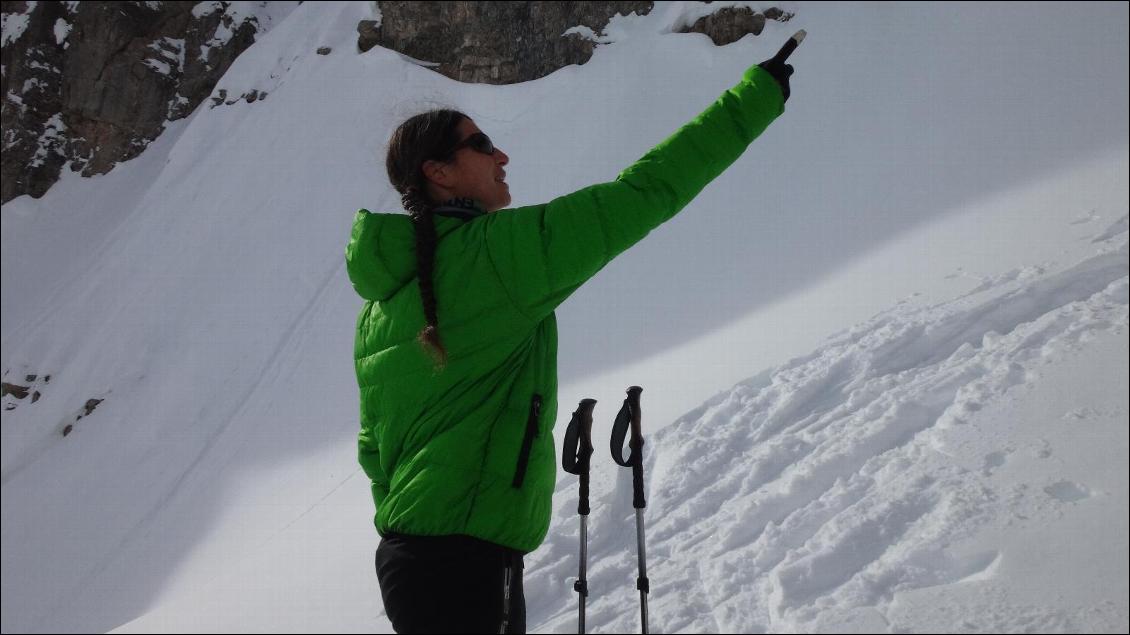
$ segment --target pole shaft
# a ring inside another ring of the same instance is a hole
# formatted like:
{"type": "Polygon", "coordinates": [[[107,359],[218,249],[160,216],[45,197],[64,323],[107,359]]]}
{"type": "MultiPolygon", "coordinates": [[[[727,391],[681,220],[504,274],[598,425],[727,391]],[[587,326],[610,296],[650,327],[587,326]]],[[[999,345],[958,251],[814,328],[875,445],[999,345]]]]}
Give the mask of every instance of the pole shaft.
{"type": "Polygon", "coordinates": [[[580,586],[579,592],[580,596],[579,601],[578,633],[585,634],[585,616],[587,589],[587,515],[581,515],[581,534],[580,538],[581,546],[579,578],[580,586]]]}
{"type": "Polygon", "coordinates": [[[562,464],[565,471],[580,476],[580,490],[578,502],[578,511],[581,520],[579,574],[573,589],[579,594],[578,611],[578,633],[585,633],[587,586],[587,518],[589,511],[589,490],[590,460],[593,450],[591,439],[592,413],[596,401],[589,397],[581,400],[567,429],[562,464]]]}
{"type": "Polygon", "coordinates": [[[637,533],[639,577],[637,581],[637,586],[640,592],[641,606],[641,614],[642,632],[646,635],[648,632],[648,615],[647,600],[649,589],[649,581],[647,576],[646,561],[646,554],[643,509],[636,509],[637,533]]]}

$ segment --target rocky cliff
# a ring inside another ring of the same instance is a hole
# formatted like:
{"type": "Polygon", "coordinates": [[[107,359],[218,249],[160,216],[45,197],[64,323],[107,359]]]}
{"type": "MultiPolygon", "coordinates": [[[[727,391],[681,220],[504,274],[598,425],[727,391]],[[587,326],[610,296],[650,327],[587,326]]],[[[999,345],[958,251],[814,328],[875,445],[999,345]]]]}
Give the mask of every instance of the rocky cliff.
{"type": "MultiPolygon", "coordinates": [[[[164,129],[166,122],[186,117],[208,97],[234,60],[275,22],[287,16],[300,2],[6,2],[2,3],[2,147],[0,203],[25,194],[39,198],[57,181],[64,166],[85,176],[108,172],[118,163],[139,155],[164,129]]],[[[381,19],[360,21],[356,54],[380,45],[428,63],[433,70],[459,81],[498,84],[527,81],[588,60],[600,40],[592,35],[603,31],[613,16],[649,13],[653,2],[625,1],[587,2],[377,2],[374,13],[381,19]]],[[[759,34],[767,19],[786,21],[791,15],[774,8],[760,13],[747,8],[723,8],[681,30],[708,34],[718,46],[735,41],[748,33],[759,34]]],[[[264,98],[260,93],[233,97],[218,94],[212,104],[264,98]]]]}

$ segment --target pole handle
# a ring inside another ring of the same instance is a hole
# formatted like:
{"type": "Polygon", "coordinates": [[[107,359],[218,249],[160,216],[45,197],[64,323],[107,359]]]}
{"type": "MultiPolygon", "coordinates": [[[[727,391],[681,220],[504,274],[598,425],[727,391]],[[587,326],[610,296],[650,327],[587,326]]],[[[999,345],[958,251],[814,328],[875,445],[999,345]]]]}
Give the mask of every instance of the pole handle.
{"type": "Polygon", "coordinates": [[[646,508],[646,501],[644,496],[643,477],[642,450],[644,443],[642,432],[640,401],[641,386],[631,386],[627,391],[628,395],[613,425],[610,447],[615,462],[624,467],[631,467],[633,472],[633,506],[637,509],[646,508]],[[631,435],[628,445],[631,451],[630,457],[623,457],[623,443],[630,429],[631,435]]]}
{"type": "Polygon", "coordinates": [[[806,31],[802,29],[788,39],[782,47],[773,58],[776,62],[784,63],[806,37],[806,31]]]}
{"type": "Polygon", "coordinates": [[[563,445],[562,466],[565,471],[580,476],[580,495],[578,505],[578,513],[582,515],[588,515],[590,511],[589,504],[589,486],[590,458],[594,451],[591,439],[592,415],[596,400],[589,398],[585,398],[580,401],[577,409],[573,414],[567,429],[563,445]]]}
{"type": "Polygon", "coordinates": [[[643,388],[633,386],[628,389],[628,396],[624,401],[621,409],[618,413],[614,422],[610,442],[610,448],[614,461],[622,467],[631,467],[636,457],[643,445],[643,440],[640,428],[639,409],[639,395],[643,388]],[[626,459],[623,452],[625,439],[630,431],[631,435],[628,446],[632,451],[626,459]]]}

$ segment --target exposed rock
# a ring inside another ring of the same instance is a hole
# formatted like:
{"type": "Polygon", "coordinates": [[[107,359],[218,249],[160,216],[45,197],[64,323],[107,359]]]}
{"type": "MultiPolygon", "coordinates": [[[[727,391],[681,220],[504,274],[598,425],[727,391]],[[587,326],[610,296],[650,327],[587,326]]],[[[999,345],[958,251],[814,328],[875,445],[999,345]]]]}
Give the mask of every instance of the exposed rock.
{"type": "Polygon", "coordinates": [[[6,382],[0,382],[0,396],[12,395],[17,399],[23,399],[27,397],[30,387],[13,384],[6,382]]]}
{"type": "Polygon", "coordinates": [[[760,35],[765,25],[767,19],[785,22],[792,18],[794,14],[784,12],[776,7],[768,9],[763,13],[757,13],[747,7],[723,8],[712,14],[699,19],[692,25],[680,31],[684,33],[689,32],[703,33],[709,36],[715,45],[722,46],[739,40],[747,34],[760,35]]]}
{"type": "Polygon", "coordinates": [[[84,411],[83,416],[87,416],[91,414],[97,406],[99,404],[104,400],[102,399],[88,399],[84,406],[84,411]]]}
{"type": "Polygon", "coordinates": [[[3,42],[2,113],[3,156],[0,165],[0,203],[24,194],[40,198],[57,179],[66,162],[86,176],[108,172],[115,164],[137,156],[164,128],[165,122],[185,117],[204,100],[237,56],[253,43],[258,24],[253,16],[237,24],[228,13],[228,3],[216,3],[210,10],[207,3],[173,2],[37,2],[29,11],[27,2],[1,2],[5,21],[26,21],[26,28],[3,42]],[[231,38],[218,37],[218,31],[232,30],[231,38]]]}
{"type": "MultiPolygon", "coordinates": [[[[379,2],[382,21],[365,20],[358,24],[358,49],[363,52],[377,45],[399,52],[452,79],[473,83],[506,84],[534,80],[570,64],[583,64],[590,58],[596,44],[592,39],[576,33],[561,35],[573,27],[586,27],[594,33],[602,33],[614,15],[646,15],[651,11],[653,2],[452,2],[379,2]]],[[[722,8],[681,31],[706,33],[717,46],[732,43],[748,33],[760,34],[767,19],[786,21],[794,15],[773,7],[759,13],[744,8],[722,8]]]]}
{"type": "MultiPolygon", "coordinates": [[[[5,397],[11,395],[13,399],[21,400],[27,398],[30,393],[31,396],[30,403],[36,403],[42,395],[38,388],[38,374],[25,374],[25,381],[32,385],[27,386],[15,384],[7,382],[0,382],[0,397],[5,397]]],[[[16,408],[17,404],[10,402],[4,406],[6,410],[11,410],[16,408]]],[[[43,376],[42,383],[46,384],[50,380],[50,375],[43,376]]]]}
{"type": "Polygon", "coordinates": [[[375,21],[362,21],[358,26],[358,49],[365,51],[376,45],[394,50],[420,61],[439,64],[430,68],[454,80],[473,83],[507,84],[537,79],[567,65],[585,63],[591,56],[596,43],[582,37],[561,35],[569,28],[582,25],[600,33],[613,15],[648,14],[653,2],[623,1],[599,2],[491,2],[451,1],[447,2],[379,2],[382,19],[379,27],[375,21]]]}

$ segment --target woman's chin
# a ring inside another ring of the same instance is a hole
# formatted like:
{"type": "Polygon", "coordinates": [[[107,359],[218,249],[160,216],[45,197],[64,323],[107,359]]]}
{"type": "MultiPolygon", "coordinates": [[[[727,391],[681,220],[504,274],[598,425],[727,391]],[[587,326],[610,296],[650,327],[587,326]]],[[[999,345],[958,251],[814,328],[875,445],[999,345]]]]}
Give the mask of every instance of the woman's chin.
{"type": "Polygon", "coordinates": [[[511,204],[512,198],[509,192],[508,185],[503,195],[499,197],[498,203],[494,208],[495,210],[504,208],[511,204]]]}

